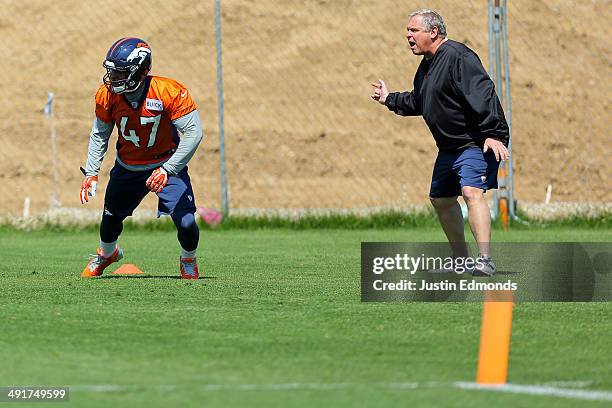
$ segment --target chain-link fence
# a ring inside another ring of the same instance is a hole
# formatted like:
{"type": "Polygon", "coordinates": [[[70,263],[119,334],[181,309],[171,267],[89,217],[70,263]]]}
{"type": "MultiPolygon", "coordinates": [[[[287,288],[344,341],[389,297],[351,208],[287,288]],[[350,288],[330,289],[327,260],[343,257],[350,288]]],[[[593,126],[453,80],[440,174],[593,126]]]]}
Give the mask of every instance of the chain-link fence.
{"type": "Polygon", "coordinates": [[[545,198],[547,184],[552,185],[552,201],[565,201],[612,202],[610,153],[612,145],[612,137],[609,129],[611,92],[610,25],[605,23],[609,19],[612,2],[605,0],[579,1],[518,1],[508,0],[509,47],[512,81],[515,187],[515,198],[542,202],[545,198]],[[596,33],[588,27],[598,27],[596,33]]]}
{"type": "MultiPolygon", "coordinates": [[[[404,37],[408,6],[392,1],[324,0],[302,2],[285,0],[269,1],[221,0],[221,26],[223,49],[225,144],[230,208],[368,208],[426,202],[436,148],[423,119],[397,117],[370,99],[370,82],[383,78],[393,90],[409,90],[420,59],[411,55],[404,37]]],[[[0,213],[20,213],[25,198],[30,196],[33,213],[50,207],[54,192],[51,132],[54,126],[57,137],[58,199],[64,207],[80,207],[77,196],[82,177],[78,169],[84,162],[93,114],[93,97],[104,73],[101,64],[108,47],[121,36],[145,37],[153,49],[153,74],[172,77],[187,85],[198,105],[207,137],[189,166],[199,206],[221,206],[215,34],[215,2],[149,0],[132,2],[59,0],[51,3],[42,0],[0,1],[0,24],[4,53],[0,63],[4,101],[0,117],[3,169],[0,173],[0,213]],[[55,94],[53,121],[42,113],[48,91],[55,94]]],[[[608,130],[610,91],[609,27],[605,23],[610,1],[572,2],[508,0],[508,28],[514,133],[515,199],[542,202],[547,184],[552,183],[554,201],[612,201],[608,186],[610,137],[608,130]]],[[[430,1],[427,6],[438,10],[445,18],[450,38],[467,43],[488,67],[487,1],[430,1]]],[[[114,156],[112,145],[102,168],[100,190],[104,188],[114,156]]],[[[150,196],[143,206],[152,208],[156,201],[150,196]]],[[[102,199],[97,196],[92,208],[101,207],[102,199]]]]}

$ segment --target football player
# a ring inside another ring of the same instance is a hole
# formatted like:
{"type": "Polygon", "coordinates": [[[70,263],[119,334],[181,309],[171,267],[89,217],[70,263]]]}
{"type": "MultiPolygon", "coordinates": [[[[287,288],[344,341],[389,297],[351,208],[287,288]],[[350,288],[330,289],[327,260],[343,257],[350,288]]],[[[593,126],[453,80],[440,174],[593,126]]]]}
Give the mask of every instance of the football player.
{"type": "Polygon", "coordinates": [[[122,231],[124,219],[129,216],[150,191],[158,195],[158,215],[170,215],[177,228],[181,252],[179,260],[181,277],[187,279],[198,279],[199,275],[196,254],[199,238],[199,231],[194,216],[196,209],[187,164],[194,154],[203,136],[198,109],[188,90],[181,84],[173,79],[149,75],[152,63],[150,46],[143,39],[127,37],[118,40],[110,48],[103,63],[106,73],[95,97],[95,116],[89,142],[87,162],[84,170],[85,178],[79,191],[82,205],[95,195],[100,167],[107,149],[112,130],[116,125],[118,138],[116,162],[111,171],[104,201],[104,208],[100,229],[100,247],[82,272],[81,277],[92,277],[101,275],[106,267],[123,258],[123,251],[116,243],[122,231]]]}

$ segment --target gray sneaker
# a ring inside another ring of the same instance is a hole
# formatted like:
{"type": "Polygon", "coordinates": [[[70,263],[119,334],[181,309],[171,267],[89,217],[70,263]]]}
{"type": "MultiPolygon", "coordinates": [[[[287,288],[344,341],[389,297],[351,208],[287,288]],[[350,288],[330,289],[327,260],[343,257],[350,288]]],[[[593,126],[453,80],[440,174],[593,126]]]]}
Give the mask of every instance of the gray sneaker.
{"type": "Polygon", "coordinates": [[[491,256],[478,256],[476,264],[472,272],[472,276],[477,276],[491,277],[495,275],[496,271],[496,266],[492,260],[491,256]]]}

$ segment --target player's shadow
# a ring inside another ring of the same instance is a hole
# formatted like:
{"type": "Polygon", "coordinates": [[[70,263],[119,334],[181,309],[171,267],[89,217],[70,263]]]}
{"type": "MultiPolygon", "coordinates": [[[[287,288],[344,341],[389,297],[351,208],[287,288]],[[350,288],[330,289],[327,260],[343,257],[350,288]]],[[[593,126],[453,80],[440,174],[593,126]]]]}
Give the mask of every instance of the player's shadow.
{"type": "MultiPolygon", "coordinates": [[[[103,275],[98,278],[103,279],[182,279],[181,276],[163,275],[103,275]]],[[[216,276],[203,276],[198,278],[198,280],[211,279],[216,279],[216,276]]]]}
{"type": "Polygon", "coordinates": [[[520,274],[520,272],[512,271],[508,271],[498,270],[496,273],[496,275],[515,275],[520,274]]]}
{"type": "MultiPolygon", "coordinates": [[[[468,277],[472,277],[471,273],[457,274],[456,273],[451,271],[445,272],[426,270],[428,271],[422,271],[433,275],[450,275],[454,274],[459,276],[468,277]]],[[[498,270],[495,275],[515,275],[520,274],[520,272],[510,271],[502,271],[498,270]]],[[[481,276],[477,276],[475,277],[479,277],[481,276]]]]}

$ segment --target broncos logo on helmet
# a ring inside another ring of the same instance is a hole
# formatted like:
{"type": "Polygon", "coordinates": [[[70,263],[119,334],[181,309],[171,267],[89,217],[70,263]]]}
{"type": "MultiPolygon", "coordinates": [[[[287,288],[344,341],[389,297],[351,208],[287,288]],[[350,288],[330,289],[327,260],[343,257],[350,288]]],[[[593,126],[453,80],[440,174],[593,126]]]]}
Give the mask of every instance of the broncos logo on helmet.
{"type": "Polygon", "coordinates": [[[141,85],[151,68],[151,50],[148,44],[142,39],[131,37],[120,38],[110,48],[103,63],[106,73],[103,79],[104,84],[114,93],[119,94],[136,90],[141,85]]]}

